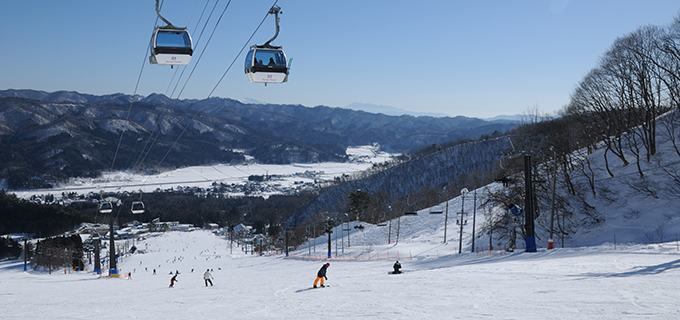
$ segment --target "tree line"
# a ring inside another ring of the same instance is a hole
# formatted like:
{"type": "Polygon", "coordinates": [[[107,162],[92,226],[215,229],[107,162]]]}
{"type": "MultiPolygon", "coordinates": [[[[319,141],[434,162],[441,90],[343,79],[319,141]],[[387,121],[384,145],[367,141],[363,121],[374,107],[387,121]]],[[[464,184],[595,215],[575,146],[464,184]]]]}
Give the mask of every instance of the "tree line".
{"type": "MultiPolygon", "coordinates": [[[[578,231],[602,224],[607,218],[587,200],[596,197],[613,202],[617,196],[602,183],[603,178],[589,156],[602,148],[604,170],[609,178],[615,178],[614,164],[622,166],[634,165],[638,176],[622,179],[629,189],[644,196],[658,198],[663,191],[680,197],[680,169],[672,164],[680,161],[678,139],[680,129],[680,15],[668,26],[644,26],[615,40],[596,65],[577,85],[571,95],[569,103],[560,110],[556,117],[545,117],[536,112],[528,116],[523,125],[508,134],[519,141],[523,137],[541,137],[541,147],[532,152],[536,160],[533,164],[534,179],[547,181],[534,186],[537,234],[545,237],[551,221],[548,214],[552,208],[551,180],[556,179],[557,192],[555,196],[555,234],[564,243],[578,231]],[[665,180],[652,182],[646,179],[646,171],[650,168],[659,168],[668,176],[665,180]],[[657,155],[657,141],[669,141],[673,148],[671,153],[657,155]]],[[[520,164],[510,159],[508,167],[515,183],[489,197],[488,201],[501,208],[511,203],[522,203],[525,196],[523,175],[516,174],[522,171],[520,164]]],[[[488,224],[481,229],[482,233],[494,233],[508,240],[517,224],[520,237],[525,235],[523,218],[487,213],[488,224]]]]}

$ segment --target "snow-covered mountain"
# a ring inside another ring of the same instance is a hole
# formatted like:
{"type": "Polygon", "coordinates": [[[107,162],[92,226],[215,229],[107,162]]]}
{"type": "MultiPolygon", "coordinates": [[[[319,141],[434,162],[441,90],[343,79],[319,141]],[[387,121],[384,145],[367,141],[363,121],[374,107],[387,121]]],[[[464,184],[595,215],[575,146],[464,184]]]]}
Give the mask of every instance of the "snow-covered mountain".
{"type": "Polygon", "coordinates": [[[157,94],[142,97],[119,94],[96,96],[63,91],[51,93],[29,90],[0,90],[0,135],[6,157],[0,158],[0,167],[14,169],[10,171],[0,171],[0,184],[12,189],[40,188],[75,177],[96,177],[104,170],[119,170],[136,169],[160,171],[178,167],[220,163],[244,163],[249,158],[269,164],[309,163],[330,161],[335,162],[347,161],[344,151],[347,147],[377,143],[386,151],[394,153],[406,152],[449,141],[474,138],[510,129],[512,124],[488,122],[480,119],[461,117],[443,118],[403,116],[398,117],[320,106],[310,108],[299,105],[245,104],[235,100],[215,97],[203,100],[176,100],[157,94]]]}

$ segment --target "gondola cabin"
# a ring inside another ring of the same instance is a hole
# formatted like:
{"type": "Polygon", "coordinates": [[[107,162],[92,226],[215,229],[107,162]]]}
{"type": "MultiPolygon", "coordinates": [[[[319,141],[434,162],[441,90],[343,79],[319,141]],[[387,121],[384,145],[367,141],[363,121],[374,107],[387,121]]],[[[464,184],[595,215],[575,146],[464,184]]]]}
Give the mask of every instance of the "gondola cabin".
{"type": "Polygon", "coordinates": [[[252,46],[246,57],[245,64],[245,72],[250,83],[282,83],[287,81],[288,71],[289,71],[288,64],[284,51],[279,47],[274,47],[252,46]]]}
{"type": "Polygon", "coordinates": [[[101,202],[99,208],[99,212],[103,214],[107,214],[112,212],[113,208],[113,207],[111,202],[101,202]]]}
{"type": "Polygon", "coordinates": [[[144,213],[145,210],[143,202],[139,201],[132,203],[131,212],[134,214],[140,214],[144,213]]]}
{"type": "Polygon", "coordinates": [[[151,55],[149,58],[150,64],[167,65],[186,65],[190,63],[193,51],[193,46],[191,37],[186,28],[155,27],[151,42],[151,55]]]}

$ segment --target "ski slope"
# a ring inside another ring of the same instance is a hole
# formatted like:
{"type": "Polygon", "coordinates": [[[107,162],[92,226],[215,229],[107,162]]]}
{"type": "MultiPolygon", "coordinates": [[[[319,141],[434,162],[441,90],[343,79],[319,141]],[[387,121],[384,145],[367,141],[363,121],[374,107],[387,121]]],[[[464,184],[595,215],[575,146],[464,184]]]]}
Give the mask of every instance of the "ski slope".
{"type": "MultiPolygon", "coordinates": [[[[466,251],[457,255],[458,243],[436,244],[434,236],[415,235],[400,239],[399,244],[375,244],[369,239],[379,238],[379,227],[367,226],[363,232],[354,232],[351,247],[344,247],[346,256],[366,250],[412,252],[413,260],[402,260],[404,275],[388,275],[394,260],[331,260],[326,288],[309,290],[323,262],[279,255],[264,256],[248,255],[224,239],[206,231],[164,233],[137,243],[137,247],[147,252],[124,257],[118,264],[121,275],[131,271],[131,279],[102,278],[91,272],[67,273],[63,271],[24,273],[22,263],[17,261],[0,261],[0,295],[3,301],[2,318],[10,319],[375,319],[676,319],[680,317],[676,292],[680,281],[680,255],[674,242],[654,245],[599,246],[511,253],[480,255],[466,251]],[[205,287],[202,276],[206,269],[213,269],[214,287],[205,287]],[[169,288],[170,273],[180,271],[174,288],[169,288]]],[[[326,244],[320,236],[314,248],[304,246],[292,254],[308,255],[310,250],[325,254],[326,244]]]]}

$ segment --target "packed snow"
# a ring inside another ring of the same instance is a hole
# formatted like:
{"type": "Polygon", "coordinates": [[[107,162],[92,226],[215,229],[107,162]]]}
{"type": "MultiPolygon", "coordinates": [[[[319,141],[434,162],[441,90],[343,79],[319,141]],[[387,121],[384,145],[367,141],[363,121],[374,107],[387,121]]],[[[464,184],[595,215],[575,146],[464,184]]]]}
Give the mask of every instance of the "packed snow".
{"type": "Polygon", "coordinates": [[[443,243],[443,217],[423,210],[416,216],[405,216],[385,226],[362,224],[363,230],[354,228],[358,223],[337,227],[332,236],[330,260],[327,251],[327,235],[322,235],[304,244],[288,255],[269,253],[257,255],[210,231],[153,233],[134,243],[143,253],[128,254],[118,262],[119,278],[109,278],[105,272],[101,276],[94,273],[90,263],[85,273],[62,270],[24,272],[21,261],[0,261],[0,294],[3,298],[3,319],[203,319],[218,318],[241,319],[485,319],[677,319],[680,315],[676,291],[680,281],[680,256],[677,241],[651,245],[613,244],[576,248],[539,249],[537,253],[512,252],[496,249],[471,252],[470,225],[465,225],[462,247],[455,223],[449,223],[447,243],[443,243]],[[325,288],[311,289],[319,267],[330,261],[325,288]],[[215,286],[205,287],[203,273],[210,268],[215,286]],[[402,263],[404,274],[389,274],[396,259],[402,263]],[[174,288],[169,288],[170,279],[175,272],[179,272],[174,288]],[[342,229],[350,229],[349,242],[342,229]]]}

